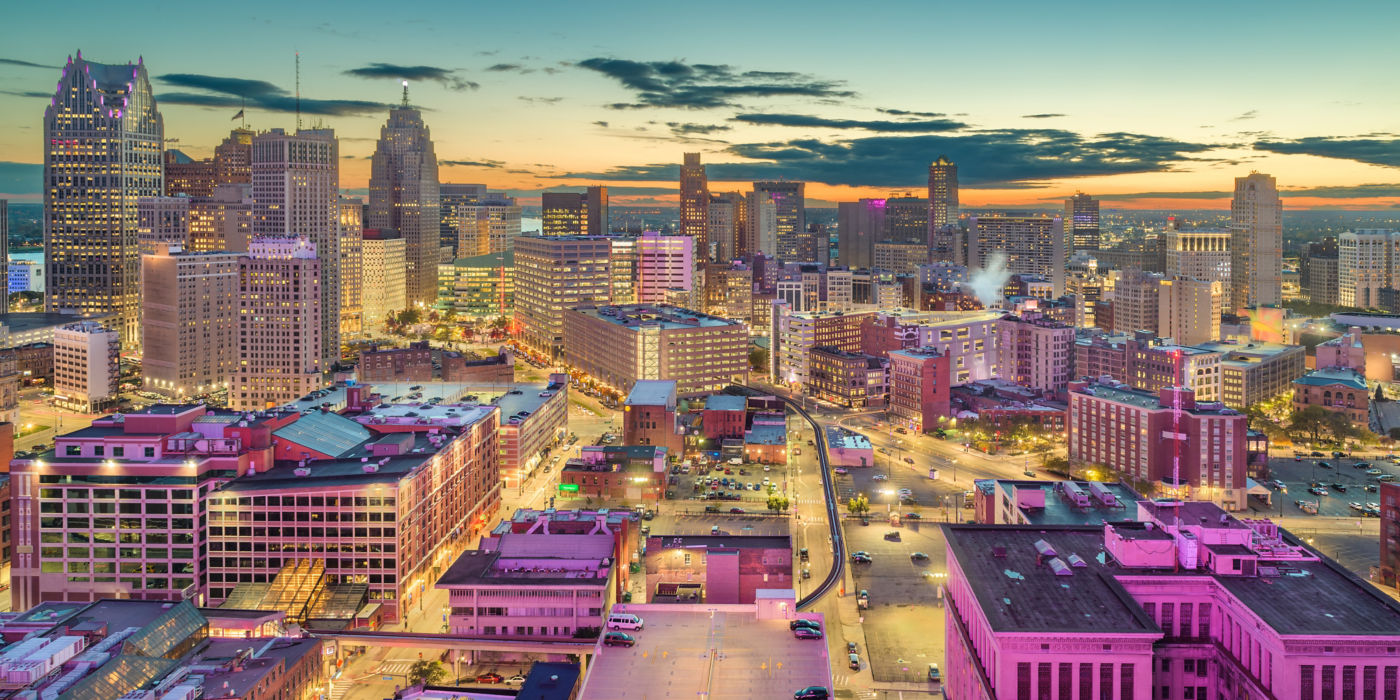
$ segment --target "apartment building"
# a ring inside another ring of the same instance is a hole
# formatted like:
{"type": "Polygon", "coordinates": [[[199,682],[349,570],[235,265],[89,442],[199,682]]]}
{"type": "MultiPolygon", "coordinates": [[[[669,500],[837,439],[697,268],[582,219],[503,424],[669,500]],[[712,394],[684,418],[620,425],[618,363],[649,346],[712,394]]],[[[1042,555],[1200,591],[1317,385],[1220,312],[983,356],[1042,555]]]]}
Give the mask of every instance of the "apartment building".
{"type": "Polygon", "coordinates": [[[732,383],[743,383],[748,377],[748,331],[744,323],[672,306],[634,304],[614,306],[583,305],[563,310],[561,321],[564,362],[620,394],[628,392],[639,380],[674,379],[682,396],[720,390],[732,383]]]}

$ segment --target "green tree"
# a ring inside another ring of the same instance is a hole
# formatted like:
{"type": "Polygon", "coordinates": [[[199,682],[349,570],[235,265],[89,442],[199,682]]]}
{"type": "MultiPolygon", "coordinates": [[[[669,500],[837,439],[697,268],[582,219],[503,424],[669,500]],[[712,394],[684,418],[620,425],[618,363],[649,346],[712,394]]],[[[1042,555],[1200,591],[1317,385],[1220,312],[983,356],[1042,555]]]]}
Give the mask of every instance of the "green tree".
{"type": "Polygon", "coordinates": [[[399,324],[407,326],[416,324],[420,322],[422,317],[421,311],[416,308],[409,308],[397,313],[396,319],[399,324]]]}
{"type": "Polygon", "coordinates": [[[448,673],[439,660],[418,660],[413,663],[407,675],[410,685],[437,685],[445,680],[448,673]]]}
{"type": "Polygon", "coordinates": [[[748,356],[751,368],[754,372],[765,372],[768,366],[769,360],[769,351],[759,347],[752,347],[748,356]]]}
{"type": "Polygon", "coordinates": [[[790,504],[788,497],[778,495],[770,495],[767,501],[767,508],[772,511],[777,512],[786,512],[790,504]]]}
{"type": "Polygon", "coordinates": [[[1316,442],[1323,431],[1328,429],[1331,413],[1326,408],[1316,405],[1311,405],[1300,410],[1296,410],[1289,416],[1290,431],[1296,434],[1301,433],[1308,435],[1312,441],[1316,442]]]}
{"type": "Polygon", "coordinates": [[[858,495],[849,499],[848,504],[848,511],[852,514],[857,515],[861,515],[869,512],[870,507],[868,498],[864,495],[858,495]]]}

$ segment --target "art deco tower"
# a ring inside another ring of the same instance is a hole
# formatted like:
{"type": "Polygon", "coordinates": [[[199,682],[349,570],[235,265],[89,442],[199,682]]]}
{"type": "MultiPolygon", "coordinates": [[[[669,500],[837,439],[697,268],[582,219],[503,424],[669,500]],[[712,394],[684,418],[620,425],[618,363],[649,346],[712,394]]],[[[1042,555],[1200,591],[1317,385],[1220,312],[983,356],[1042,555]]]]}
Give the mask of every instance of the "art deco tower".
{"type": "Polygon", "coordinates": [[[423,121],[420,110],[409,107],[406,84],[401,108],[392,109],[388,120],[382,128],[377,146],[372,158],[368,205],[365,228],[394,231],[401,235],[406,245],[406,300],[409,305],[420,303],[427,307],[436,301],[440,248],[440,186],[437,161],[429,130],[423,121]]]}
{"type": "Polygon", "coordinates": [[[108,65],[85,60],[80,52],[68,60],[44,119],[44,234],[48,286],[47,311],[115,315],[109,325],[119,330],[124,349],[139,345],[139,269],[137,203],[139,197],[158,197],[164,194],[162,155],[163,126],[144,64],[108,65]]]}

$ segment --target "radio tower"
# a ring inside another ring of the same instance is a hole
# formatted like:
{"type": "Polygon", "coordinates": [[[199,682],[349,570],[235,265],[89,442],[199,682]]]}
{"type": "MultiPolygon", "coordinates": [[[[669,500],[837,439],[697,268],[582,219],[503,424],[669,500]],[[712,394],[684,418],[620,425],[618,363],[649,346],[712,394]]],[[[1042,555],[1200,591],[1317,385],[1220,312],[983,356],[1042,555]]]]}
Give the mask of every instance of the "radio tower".
{"type": "Polygon", "coordinates": [[[297,130],[300,131],[302,126],[300,107],[300,67],[299,50],[295,55],[295,99],[296,121],[297,130]]]}

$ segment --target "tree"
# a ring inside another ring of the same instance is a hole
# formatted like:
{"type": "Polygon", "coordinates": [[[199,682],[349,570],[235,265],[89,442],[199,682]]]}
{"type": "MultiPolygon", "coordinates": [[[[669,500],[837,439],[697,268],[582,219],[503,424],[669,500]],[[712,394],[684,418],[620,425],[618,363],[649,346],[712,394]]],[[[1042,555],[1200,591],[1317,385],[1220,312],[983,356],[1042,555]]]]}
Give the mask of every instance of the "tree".
{"type": "Polygon", "coordinates": [[[770,495],[767,501],[767,508],[772,511],[777,512],[786,512],[790,504],[788,497],[778,495],[770,495]]]}
{"type": "Polygon", "coordinates": [[[1329,428],[1329,421],[1332,413],[1322,406],[1316,405],[1311,405],[1299,410],[1295,410],[1290,417],[1290,431],[1297,433],[1301,432],[1309,435],[1312,441],[1316,442],[1321,432],[1329,428]]]}
{"type": "Polygon", "coordinates": [[[769,350],[757,347],[753,347],[749,353],[749,360],[752,371],[759,372],[765,372],[769,362],[769,350]]]}
{"type": "Polygon", "coordinates": [[[408,308],[398,313],[396,319],[399,324],[407,326],[419,323],[422,317],[421,311],[416,308],[408,308]]]}
{"type": "Polygon", "coordinates": [[[1381,402],[1385,400],[1383,389],[1383,385],[1377,384],[1374,397],[1374,401],[1381,402]]]}
{"type": "Polygon", "coordinates": [[[849,499],[848,504],[848,511],[852,514],[857,515],[861,515],[869,512],[870,508],[868,498],[862,494],[849,499]]]}
{"type": "Polygon", "coordinates": [[[439,660],[418,660],[413,663],[407,675],[410,685],[437,685],[446,679],[448,673],[439,660]]]}

